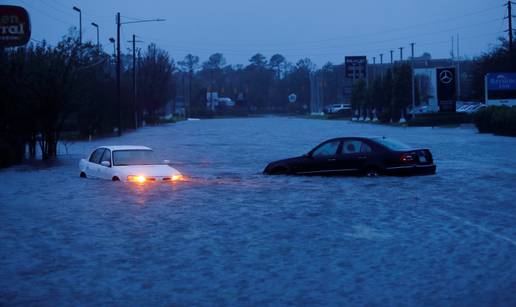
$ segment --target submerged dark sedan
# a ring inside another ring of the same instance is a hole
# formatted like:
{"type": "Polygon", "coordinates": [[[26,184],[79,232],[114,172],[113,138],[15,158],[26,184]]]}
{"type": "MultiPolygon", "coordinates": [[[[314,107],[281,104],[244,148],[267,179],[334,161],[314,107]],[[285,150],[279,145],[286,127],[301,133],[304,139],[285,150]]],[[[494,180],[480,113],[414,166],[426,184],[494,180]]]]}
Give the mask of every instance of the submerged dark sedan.
{"type": "Polygon", "coordinates": [[[389,175],[422,175],[435,174],[436,169],[430,149],[420,148],[414,148],[394,140],[383,137],[342,137],[328,140],[320,144],[303,156],[272,162],[265,169],[263,173],[273,175],[282,174],[305,175],[364,175],[368,176],[389,175]]]}

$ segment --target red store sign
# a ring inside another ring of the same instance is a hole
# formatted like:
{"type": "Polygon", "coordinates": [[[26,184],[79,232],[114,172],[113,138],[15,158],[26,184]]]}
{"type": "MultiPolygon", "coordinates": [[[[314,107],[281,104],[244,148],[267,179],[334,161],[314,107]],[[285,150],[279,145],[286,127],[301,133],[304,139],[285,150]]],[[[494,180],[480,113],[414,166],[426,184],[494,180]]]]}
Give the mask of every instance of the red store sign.
{"type": "Polygon", "coordinates": [[[31,33],[30,20],[28,13],[24,8],[18,6],[0,5],[0,48],[5,47],[21,46],[27,44],[30,38],[31,33]]]}

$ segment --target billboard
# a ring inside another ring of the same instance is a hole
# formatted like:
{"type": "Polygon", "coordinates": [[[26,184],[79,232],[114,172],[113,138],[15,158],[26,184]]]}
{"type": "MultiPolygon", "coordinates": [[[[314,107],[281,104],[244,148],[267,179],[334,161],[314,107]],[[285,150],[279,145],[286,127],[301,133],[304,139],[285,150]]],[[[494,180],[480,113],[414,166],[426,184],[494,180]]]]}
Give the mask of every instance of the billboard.
{"type": "Polygon", "coordinates": [[[26,45],[29,40],[31,33],[30,21],[28,13],[24,8],[18,6],[4,5],[0,5],[0,48],[26,45]]]}
{"type": "Polygon", "coordinates": [[[456,112],[456,89],[455,68],[436,68],[437,90],[437,98],[440,112],[456,112]]]}
{"type": "Polygon", "coordinates": [[[365,79],[367,75],[367,60],[366,56],[346,56],[345,59],[345,74],[347,78],[354,79],[365,79]]]}
{"type": "Polygon", "coordinates": [[[516,105],[516,73],[488,73],[485,77],[485,88],[486,104],[491,105],[516,105]]]}

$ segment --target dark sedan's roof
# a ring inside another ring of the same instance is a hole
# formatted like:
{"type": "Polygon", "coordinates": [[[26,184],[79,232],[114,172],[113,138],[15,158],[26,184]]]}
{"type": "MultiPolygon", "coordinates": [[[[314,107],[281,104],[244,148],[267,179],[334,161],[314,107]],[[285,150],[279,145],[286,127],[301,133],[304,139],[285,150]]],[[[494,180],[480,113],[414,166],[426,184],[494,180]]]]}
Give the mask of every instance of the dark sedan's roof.
{"type": "Polygon", "coordinates": [[[368,140],[384,147],[391,150],[395,151],[399,151],[416,150],[421,148],[414,147],[384,136],[342,136],[344,137],[339,137],[326,140],[324,143],[332,141],[338,141],[348,139],[364,140],[368,140]]]}

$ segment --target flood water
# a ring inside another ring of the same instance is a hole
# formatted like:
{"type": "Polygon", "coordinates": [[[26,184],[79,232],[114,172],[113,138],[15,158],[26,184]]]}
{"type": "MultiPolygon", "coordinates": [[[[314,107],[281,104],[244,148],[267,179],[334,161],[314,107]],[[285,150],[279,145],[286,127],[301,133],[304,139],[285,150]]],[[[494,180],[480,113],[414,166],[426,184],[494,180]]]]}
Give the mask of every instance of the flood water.
{"type": "Polygon", "coordinates": [[[474,128],[407,128],[339,121],[272,117],[261,118],[188,121],[160,127],[149,127],[115,138],[69,144],[56,164],[31,166],[23,165],[0,171],[0,305],[172,305],[369,305],[392,306],[437,305],[516,305],[516,138],[478,134],[474,128]],[[305,153],[326,138],[355,135],[391,137],[415,146],[431,148],[438,168],[436,175],[419,177],[341,178],[278,176],[265,176],[260,173],[268,162],[305,153]],[[78,162],[98,145],[148,145],[188,177],[188,181],[175,184],[138,185],[79,178],[78,162]]]}

